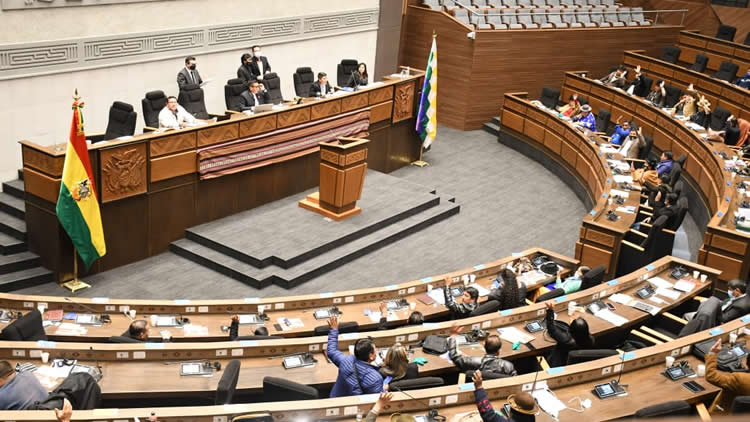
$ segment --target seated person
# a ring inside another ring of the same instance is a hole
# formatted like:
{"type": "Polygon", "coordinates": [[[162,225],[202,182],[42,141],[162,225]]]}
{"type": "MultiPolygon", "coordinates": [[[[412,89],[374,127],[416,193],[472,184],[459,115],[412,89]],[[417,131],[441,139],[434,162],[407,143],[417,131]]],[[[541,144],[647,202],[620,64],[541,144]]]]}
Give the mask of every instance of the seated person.
{"type": "Polygon", "coordinates": [[[658,175],[656,168],[657,163],[655,160],[649,159],[643,167],[636,170],[631,162],[631,170],[633,181],[643,186],[648,185],[654,186],[658,186],[661,181],[658,175]]]}
{"type": "Polygon", "coordinates": [[[624,65],[619,65],[617,69],[599,80],[602,83],[606,86],[608,86],[623,89],[627,83],[625,77],[627,69],[624,65]]]}
{"type": "Polygon", "coordinates": [[[628,94],[633,95],[637,95],[642,97],[646,95],[645,88],[643,78],[641,72],[641,68],[639,64],[635,69],[635,75],[632,81],[628,84],[627,84],[625,89],[628,94]]]}
{"type": "Polygon", "coordinates": [[[478,292],[476,288],[470,287],[465,288],[461,296],[461,302],[457,304],[450,291],[449,280],[446,279],[443,289],[445,301],[445,306],[451,310],[452,314],[452,319],[459,319],[468,317],[471,313],[478,305],[477,303],[478,299],[478,292]]]}
{"type": "Polygon", "coordinates": [[[690,121],[703,127],[706,129],[710,120],[711,110],[711,105],[709,100],[705,96],[701,96],[696,104],[697,112],[690,116],[690,121]]]}
{"type": "Polygon", "coordinates": [[[177,102],[177,98],[173,96],[169,96],[167,99],[167,105],[158,113],[159,128],[178,129],[194,125],[196,121],[195,117],[188,112],[177,102]]]}
{"type": "Polygon", "coordinates": [[[390,347],[383,361],[383,364],[379,370],[380,375],[384,378],[384,390],[389,391],[390,382],[406,379],[413,379],[418,377],[418,365],[415,363],[409,363],[408,353],[406,348],[400,343],[396,343],[390,347]]]}
{"type": "Polygon", "coordinates": [[[728,284],[728,288],[727,292],[728,296],[728,301],[722,305],[720,317],[720,323],[722,324],[741,317],[749,313],[750,313],[750,297],[748,297],[746,293],[747,289],[747,282],[733,278],[728,284]]]}
{"type": "Polygon", "coordinates": [[[580,112],[580,104],[578,101],[578,94],[572,94],[569,98],[568,103],[557,108],[557,111],[561,113],[564,117],[572,117],[580,112]]]}
{"type": "Polygon", "coordinates": [[[697,112],[697,102],[699,98],[698,92],[693,88],[693,84],[690,84],[686,93],[682,95],[678,103],[674,106],[673,110],[675,114],[682,115],[686,117],[690,117],[697,112]]]}
{"type": "Polygon", "coordinates": [[[145,320],[134,320],[130,325],[127,334],[127,336],[133,339],[145,342],[149,341],[149,331],[148,322],[145,320]]]}
{"type": "Polygon", "coordinates": [[[666,99],[666,91],[664,87],[665,83],[662,79],[652,86],[651,90],[645,98],[645,102],[646,101],[660,108],[665,106],[666,99]]]}
{"type": "Polygon", "coordinates": [[[579,114],[575,115],[572,119],[575,123],[581,126],[594,132],[596,131],[596,120],[594,114],[593,116],[591,105],[586,104],[581,107],[579,114]]]}
{"type": "Polygon", "coordinates": [[[646,147],[646,142],[643,134],[642,133],[642,128],[638,127],[635,131],[631,129],[628,136],[624,141],[619,151],[621,155],[627,158],[637,159],[640,155],[641,149],[646,147]]]}
{"type": "Polygon", "coordinates": [[[674,193],[668,193],[664,196],[660,190],[655,197],[655,202],[653,205],[653,215],[642,221],[648,223],[649,223],[654,221],[661,216],[667,216],[667,222],[665,223],[665,227],[671,227],[676,217],[676,204],[678,197],[678,195],[674,193]]]}
{"type": "Polygon", "coordinates": [[[660,157],[660,161],[657,165],[656,168],[658,176],[660,177],[671,172],[673,167],[673,155],[671,151],[664,151],[660,157]]]}
{"type": "Polygon", "coordinates": [[[580,266],[576,271],[573,276],[567,277],[563,282],[560,277],[562,270],[558,270],[557,277],[554,288],[562,288],[566,294],[574,293],[580,290],[582,282],[582,277],[591,270],[586,266],[580,266]]]}
{"type": "Polygon", "coordinates": [[[714,130],[709,127],[707,130],[707,135],[706,139],[710,141],[722,142],[728,145],[738,145],[741,133],[741,129],[739,126],[739,119],[732,115],[730,115],[724,123],[721,129],[717,131],[714,130]]]}
{"type": "MultiPolygon", "coordinates": [[[[389,329],[388,324],[387,317],[388,311],[386,302],[381,302],[379,306],[381,316],[376,330],[385,330],[389,329]]],[[[424,318],[422,313],[418,311],[413,311],[409,316],[406,324],[407,326],[420,325],[424,323],[424,318]]]]}
{"type": "Polygon", "coordinates": [[[23,372],[17,373],[11,364],[6,361],[0,361],[0,410],[23,410],[31,408],[38,402],[46,400],[49,394],[32,372],[23,372]]]}
{"type": "Polygon", "coordinates": [[[253,80],[248,83],[248,91],[243,91],[240,96],[242,101],[241,108],[242,111],[252,110],[256,106],[271,103],[270,94],[267,92],[262,84],[256,80],[253,80]]]}
{"type": "Polygon", "coordinates": [[[351,88],[355,88],[359,86],[363,86],[368,84],[368,78],[367,67],[365,63],[359,63],[356,71],[353,71],[346,85],[346,86],[351,88]]]}
{"type": "Polygon", "coordinates": [[[616,145],[622,145],[626,137],[628,137],[631,132],[630,121],[626,120],[621,125],[620,122],[623,116],[621,114],[617,119],[613,135],[611,136],[610,143],[616,145]]]}
{"type": "Polygon", "coordinates": [[[448,339],[448,350],[450,359],[458,369],[462,372],[477,370],[494,373],[498,375],[513,376],[518,375],[512,363],[499,357],[502,341],[498,335],[494,334],[489,335],[485,340],[484,348],[486,352],[484,356],[468,356],[463,354],[458,350],[456,337],[459,335],[462,329],[458,324],[454,324],[451,329],[451,335],[448,339]]]}
{"type": "Polygon", "coordinates": [[[666,195],[672,193],[672,188],[670,184],[671,176],[670,174],[664,174],[658,177],[660,183],[656,186],[649,184],[644,185],[645,191],[648,192],[648,198],[647,202],[648,206],[653,207],[660,206],[656,204],[661,201],[666,200],[666,195]]]}
{"type": "Polygon", "coordinates": [[[317,81],[311,84],[310,88],[309,97],[316,97],[320,96],[324,97],[329,94],[335,92],[328,82],[327,74],[323,72],[319,72],[317,81]]]}
{"type": "Polygon", "coordinates": [[[390,402],[392,398],[392,393],[388,392],[382,392],[376,402],[365,417],[364,422],[376,422],[377,419],[381,410],[385,408],[390,402]]]}
{"type": "Polygon", "coordinates": [[[742,88],[750,90],[750,68],[748,68],[746,74],[739,77],[735,83],[738,86],[742,88]]]}
{"type": "Polygon", "coordinates": [[[739,130],[738,139],[734,145],[738,147],[742,147],[750,143],[750,121],[742,118],[738,118],[737,122],[739,130]]]}
{"type": "Polygon", "coordinates": [[[562,329],[555,324],[554,307],[552,302],[546,302],[547,309],[545,319],[548,334],[558,343],[546,358],[551,367],[563,366],[567,364],[568,352],[576,350],[585,350],[594,348],[594,340],[590,333],[587,321],[580,316],[571,322],[569,331],[562,329]]]}
{"type": "Polygon", "coordinates": [[[525,284],[518,282],[516,275],[510,268],[503,268],[497,275],[497,280],[500,284],[500,288],[492,289],[488,296],[488,300],[497,300],[500,304],[500,310],[510,309],[525,305],[526,292],[526,288],[525,284]]]}
{"type": "Polygon", "coordinates": [[[481,371],[477,370],[473,376],[473,381],[475,388],[475,397],[476,405],[483,422],[535,422],[535,415],[540,411],[533,396],[527,392],[522,392],[508,396],[507,400],[511,410],[510,420],[494,410],[485,391],[482,386],[483,380],[481,371]]]}
{"type": "Polygon", "coordinates": [[[372,340],[368,338],[360,338],[355,344],[354,356],[341,352],[338,347],[339,322],[337,317],[331,317],[328,322],[330,328],[326,350],[326,355],[339,369],[338,376],[330,394],[330,398],[346,396],[377,393],[383,392],[383,379],[377,367],[371,363],[376,360],[377,350],[372,340]]]}
{"type": "MultiPolygon", "coordinates": [[[[722,389],[717,398],[717,403],[724,409],[729,410],[732,402],[736,396],[745,396],[750,395],[750,372],[725,372],[718,369],[717,364],[717,354],[722,350],[722,340],[719,338],[705,357],[705,380],[710,383],[722,389]]],[[[750,364],[750,354],[745,360],[745,370],[750,364]]]]}

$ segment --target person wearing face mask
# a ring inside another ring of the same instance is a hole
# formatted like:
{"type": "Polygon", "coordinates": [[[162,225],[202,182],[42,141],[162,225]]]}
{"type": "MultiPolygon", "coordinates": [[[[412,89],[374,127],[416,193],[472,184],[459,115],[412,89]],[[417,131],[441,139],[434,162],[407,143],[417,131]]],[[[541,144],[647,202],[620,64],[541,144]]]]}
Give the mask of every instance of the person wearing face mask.
{"type": "Polygon", "coordinates": [[[720,323],[722,324],[741,317],[749,313],[750,313],[750,297],[746,295],[747,285],[745,281],[734,279],[729,282],[727,292],[729,300],[722,304],[720,318],[720,323]]]}
{"type": "Polygon", "coordinates": [[[187,85],[194,84],[201,85],[203,82],[202,78],[197,70],[196,59],[194,56],[189,56],[185,58],[185,67],[181,69],[177,76],[177,81],[179,89],[182,90],[187,85]]]}
{"type": "Polygon", "coordinates": [[[253,76],[257,80],[262,80],[264,75],[268,73],[272,72],[271,67],[266,57],[262,55],[261,48],[258,44],[252,47],[253,58],[251,58],[250,65],[250,70],[253,76]]]}
{"type": "Polygon", "coordinates": [[[237,71],[237,77],[243,80],[246,84],[255,79],[253,74],[251,68],[252,55],[248,53],[244,53],[241,57],[241,65],[237,71]]]}

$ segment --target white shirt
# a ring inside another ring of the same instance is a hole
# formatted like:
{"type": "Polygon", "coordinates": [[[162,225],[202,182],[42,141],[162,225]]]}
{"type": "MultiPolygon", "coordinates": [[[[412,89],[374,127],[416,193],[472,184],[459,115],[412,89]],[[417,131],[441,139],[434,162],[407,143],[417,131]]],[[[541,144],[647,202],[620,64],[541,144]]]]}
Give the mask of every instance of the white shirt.
{"type": "Polygon", "coordinates": [[[159,113],[158,119],[160,128],[167,128],[180,129],[180,123],[192,124],[196,123],[196,119],[180,105],[178,103],[176,113],[172,111],[166,105],[159,113]]]}
{"type": "Polygon", "coordinates": [[[629,135],[621,148],[620,148],[619,152],[621,155],[626,157],[629,149],[631,147],[633,142],[631,137],[629,135]]]}

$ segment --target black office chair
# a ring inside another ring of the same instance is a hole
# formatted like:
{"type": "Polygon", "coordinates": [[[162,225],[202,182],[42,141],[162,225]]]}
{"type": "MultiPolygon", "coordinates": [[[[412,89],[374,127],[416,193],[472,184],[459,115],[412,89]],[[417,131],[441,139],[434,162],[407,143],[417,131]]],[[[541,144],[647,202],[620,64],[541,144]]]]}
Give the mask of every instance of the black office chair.
{"type": "Polygon", "coordinates": [[[315,75],[310,67],[298,67],[293,75],[294,86],[296,95],[300,97],[309,97],[311,85],[315,82],[315,75]]]}
{"type": "Polygon", "coordinates": [[[580,290],[584,290],[598,285],[603,282],[606,269],[606,265],[600,265],[590,269],[582,278],[580,290]]]}
{"type": "Polygon", "coordinates": [[[119,138],[123,136],[132,136],[135,131],[137,116],[137,112],[135,112],[132,105],[119,101],[115,101],[110,108],[107,128],[103,134],[86,136],[93,143],[119,138]]]}
{"type": "Polygon", "coordinates": [[[737,64],[727,61],[722,61],[719,68],[713,76],[713,78],[725,81],[731,83],[736,77],[739,67],[737,64]]]}
{"type": "Polygon", "coordinates": [[[665,46],[660,57],[660,60],[674,64],[678,62],[681,51],[681,49],[675,46],[665,46]]]}
{"type": "Polygon", "coordinates": [[[480,305],[471,312],[470,315],[471,317],[476,316],[487,314],[498,311],[500,308],[500,302],[496,300],[488,300],[480,305]]]}
{"type": "Polygon", "coordinates": [[[351,59],[343,59],[337,66],[337,85],[343,88],[347,84],[352,73],[358,69],[358,61],[351,59]]]}
{"type": "Polygon", "coordinates": [[[226,110],[236,111],[238,112],[242,111],[242,105],[243,103],[241,97],[241,93],[248,90],[248,84],[243,79],[237,78],[229,79],[224,87],[224,89],[226,110]]]}
{"type": "MultiPolygon", "coordinates": [[[[647,225],[644,223],[641,224],[641,230],[632,229],[626,233],[624,238],[621,242],[620,253],[615,274],[619,276],[630,273],[645,266],[650,263],[656,260],[656,256],[660,255],[666,249],[670,239],[674,242],[674,237],[662,231],[667,221],[667,216],[661,216],[651,224],[647,225]],[[645,229],[648,233],[644,233],[645,229]]],[[[671,246],[668,253],[671,253],[671,246]]]]}
{"type": "Polygon", "coordinates": [[[41,313],[36,309],[28,312],[20,318],[12,322],[4,328],[0,334],[0,340],[15,341],[30,341],[49,340],[44,330],[41,313]]]}
{"type": "Polygon", "coordinates": [[[546,88],[542,88],[540,100],[539,101],[546,107],[550,109],[555,109],[559,102],[560,96],[560,89],[548,88],[544,87],[546,88]]]}
{"type": "MultiPolygon", "coordinates": [[[[346,322],[340,322],[339,327],[339,333],[353,333],[358,332],[358,322],[354,321],[350,321],[346,322]]],[[[319,336],[328,335],[329,331],[329,325],[323,325],[314,328],[314,335],[319,336]]]]}
{"type": "Polygon", "coordinates": [[[281,336],[267,335],[252,335],[250,336],[239,336],[233,341],[240,341],[251,340],[249,341],[260,340],[281,339],[285,337],[281,336]]]}
{"type": "Polygon", "coordinates": [[[671,187],[675,187],[673,186],[680,180],[681,176],[682,169],[682,165],[675,161],[673,165],[672,169],[669,174],[670,179],[669,183],[671,187]]]}
{"type": "Polygon", "coordinates": [[[235,416],[231,419],[231,422],[274,422],[273,417],[269,413],[265,412],[257,412],[255,413],[243,414],[235,416]]]}
{"type": "Polygon", "coordinates": [[[731,409],[731,414],[746,414],[750,413],[750,396],[736,396],[732,402],[731,409]]]}
{"type": "Polygon", "coordinates": [[[271,377],[267,376],[263,378],[263,401],[283,401],[306,400],[314,400],[319,398],[319,392],[313,387],[291,381],[284,378],[271,377]]]}
{"type": "Polygon", "coordinates": [[[578,101],[581,106],[588,104],[589,104],[589,101],[587,97],[579,95],[578,100],[578,101]]]}
{"type": "Polygon", "coordinates": [[[671,401],[647,407],[637,410],[634,415],[634,419],[661,418],[671,416],[675,416],[690,415],[692,410],[691,405],[684,401],[671,401]]]}
{"type": "Polygon", "coordinates": [[[664,87],[666,93],[665,102],[665,107],[669,108],[674,107],[679,100],[682,94],[680,88],[671,85],[665,84],[664,87]]]}
{"type": "Polygon", "coordinates": [[[731,114],[728,110],[720,106],[716,106],[709,116],[708,123],[709,128],[716,131],[722,130],[728,118],[731,114]]]}
{"type": "MultiPolygon", "coordinates": [[[[504,374],[492,371],[483,370],[481,371],[483,380],[494,379],[499,379],[511,377],[513,375],[504,374]]],[[[467,382],[471,382],[475,371],[471,370],[465,372],[466,380],[467,382]]]]}
{"type": "Polygon", "coordinates": [[[598,131],[602,132],[607,133],[608,128],[611,120],[611,114],[609,110],[603,109],[599,109],[598,113],[596,117],[596,127],[598,131]]]}
{"type": "Polygon", "coordinates": [[[217,405],[232,404],[233,396],[236,390],[239,374],[241,364],[240,360],[234,360],[230,361],[223,370],[223,374],[218,384],[214,404],[217,405]]]}
{"type": "Polygon", "coordinates": [[[745,45],[750,45],[750,33],[748,33],[743,43],[745,45]]]}
{"type": "Polygon", "coordinates": [[[188,112],[198,119],[209,119],[210,117],[205,105],[204,92],[202,88],[197,84],[186,84],[180,91],[178,97],[178,103],[188,112]]]}
{"type": "Polygon", "coordinates": [[[704,72],[707,66],[708,61],[708,57],[702,54],[697,54],[696,57],[694,64],[691,65],[689,69],[690,70],[702,73],[704,72]]]}
{"type": "Polygon", "coordinates": [[[729,25],[721,24],[719,27],[715,36],[715,38],[728,41],[733,42],[737,29],[737,28],[729,25]]]}
{"type": "Polygon", "coordinates": [[[639,156],[638,158],[642,160],[647,160],[648,158],[654,142],[653,137],[644,134],[644,138],[645,146],[641,148],[639,152],[639,156]]]}
{"type": "Polygon", "coordinates": [[[672,192],[676,194],[678,197],[678,199],[683,197],[684,189],[684,181],[680,180],[672,187],[672,192]]]}
{"type": "Polygon", "coordinates": [[[567,365],[570,365],[587,362],[611,356],[617,355],[620,353],[616,350],[610,349],[591,349],[587,350],[577,350],[569,352],[568,356],[567,365]]]}
{"type": "Polygon", "coordinates": [[[390,385],[391,389],[396,391],[411,390],[415,390],[419,389],[436,387],[444,385],[444,380],[439,377],[418,377],[420,378],[409,379],[405,379],[393,382],[390,385]]]}
{"type": "Polygon", "coordinates": [[[565,291],[561,288],[557,288],[541,295],[537,298],[535,302],[539,303],[552,299],[563,296],[565,295],[565,291]]]}
{"type": "Polygon", "coordinates": [[[123,344],[126,343],[143,343],[143,341],[124,335],[119,335],[121,336],[112,336],[108,338],[108,342],[111,343],[123,344]]]}
{"type": "Polygon", "coordinates": [[[271,103],[275,104],[279,104],[283,102],[283,96],[281,90],[281,82],[279,77],[275,72],[271,72],[265,74],[263,78],[263,84],[266,90],[268,91],[271,103]]]}
{"type": "Polygon", "coordinates": [[[674,231],[678,230],[682,223],[688,211],[688,197],[682,197],[677,200],[675,205],[676,209],[675,217],[671,226],[666,228],[674,231]]]}
{"type": "Polygon", "coordinates": [[[651,89],[653,83],[653,79],[646,76],[642,74],[641,79],[642,83],[637,90],[634,90],[634,94],[640,97],[645,98],[649,93],[651,89]]]}
{"type": "Polygon", "coordinates": [[[160,90],[147,92],[142,100],[142,109],[145,125],[144,132],[155,130],[159,127],[158,116],[159,112],[166,106],[167,100],[167,96],[160,90]]]}

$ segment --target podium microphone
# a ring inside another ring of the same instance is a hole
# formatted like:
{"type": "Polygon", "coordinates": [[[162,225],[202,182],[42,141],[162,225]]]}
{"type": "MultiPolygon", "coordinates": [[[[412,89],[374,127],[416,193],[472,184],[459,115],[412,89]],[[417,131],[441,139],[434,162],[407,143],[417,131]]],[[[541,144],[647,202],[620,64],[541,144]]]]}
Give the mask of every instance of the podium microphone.
{"type": "Polygon", "coordinates": [[[74,302],[68,297],[64,297],[63,299],[68,302],[75,305],[80,306],[86,310],[87,310],[93,314],[99,314],[100,321],[103,323],[106,322],[111,322],[111,319],[109,314],[99,312],[93,308],[86,305],[82,303],[78,303],[74,302]]]}
{"type": "Polygon", "coordinates": [[[409,398],[418,402],[424,406],[429,409],[427,421],[430,422],[443,422],[447,419],[445,417],[439,414],[438,410],[434,408],[427,403],[426,404],[423,400],[417,399],[399,388],[399,387],[391,385],[391,388],[406,395],[409,398]]]}

